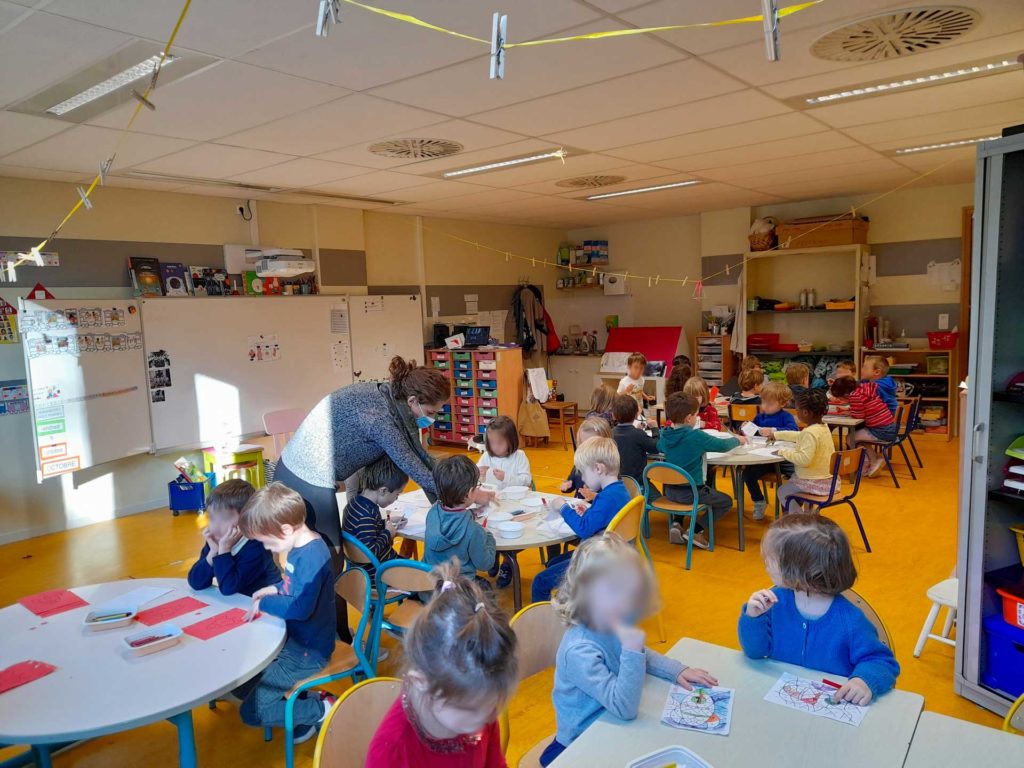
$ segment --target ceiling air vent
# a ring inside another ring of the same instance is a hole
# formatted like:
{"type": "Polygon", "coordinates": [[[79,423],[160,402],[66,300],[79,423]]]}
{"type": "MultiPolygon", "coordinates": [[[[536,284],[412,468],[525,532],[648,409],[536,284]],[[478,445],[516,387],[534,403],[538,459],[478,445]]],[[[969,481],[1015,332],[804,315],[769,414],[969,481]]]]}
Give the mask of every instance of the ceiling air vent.
{"type": "Polygon", "coordinates": [[[610,175],[589,175],[560,180],[555,183],[556,186],[565,188],[578,189],[586,189],[602,187],[620,183],[626,180],[626,176],[610,175]]]}
{"type": "Polygon", "coordinates": [[[419,160],[424,159],[435,159],[451,156],[461,152],[464,148],[462,144],[450,140],[429,138],[399,138],[375,143],[368,148],[369,152],[382,157],[419,160]]]}
{"type": "Polygon", "coordinates": [[[819,58],[834,61],[852,62],[877,61],[906,56],[930,50],[957,39],[972,29],[978,21],[978,14],[971,9],[953,6],[933,6],[898,10],[856,21],[825,34],[812,45],[811,52],[819,58]]]}

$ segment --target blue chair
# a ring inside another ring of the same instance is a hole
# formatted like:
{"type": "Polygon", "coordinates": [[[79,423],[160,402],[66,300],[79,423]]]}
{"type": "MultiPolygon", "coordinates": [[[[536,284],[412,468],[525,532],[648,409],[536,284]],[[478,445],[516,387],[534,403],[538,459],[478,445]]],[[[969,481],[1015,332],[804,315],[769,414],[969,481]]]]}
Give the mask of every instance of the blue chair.
{"type": "Polygon", "coordinates": [[[403,599],[419,592],[432,592],[436,583],[436,579],[432,572],[432,566],[419,561],[404,559],[395,559],[384,563],[378,568],[376,576],[376,588],[377,600],[373,612],[375,627],[372,633],[375,643],[372,649],[371,658],[376,660],[379,650],[380,635],[383,630],[398,637],[402,637],[423,608],[423,604],[415,600],[403,599]],[[402,593],[403,601],[385,616],[385,606],[389,605],[387,595],[394,592],[402,593]]]}
{"type": "MultiPolygon", "coordinates": [[[[285,768],[294,768],[294,703],[304,691],[351,676],[353,680],[374,678],[376,674],[375,663],[367,651],[377,645],[372,631],[367,632],[371,624],[372,608],[370,579],[363,569],[351,569],[342,573],[335,582],[335,591],[350,607],[358,611],[360,616],[351,645],[338,640],[333,654],[326,667],[317,674],[299,682],[288,692],[285,705],[285,768]]],[[[265,727],[265,740],[269,741],[271,737],[271,728],[265,727]]]]}
{"type": "Polygon", "coordinates": [[[714,551],[714,517],[707,506],[699,501],[698,487],[692,476],[680,467],[667,462],[658,461],[648,464],[643,474],[644,496],[644,517],[643,522],[644,536],[650,537],[649,512],[668,514],[670,525],[678,517],[689,517],[689,533],[687,541],[685,569],[690,570],[693,546],[697,518],[702,512],[706,514],[709,543],[709,551],[714,551]],[[671,486],[688,486],[692,489],[693,500],[691,505],[672,501],[659,492],[658,487],[671,486]]]}
{"type": "Polygon", "coordinates": [[[789,505],[795,501],[802,508],[807,507],[819,514],[826,508],[845,504],[851,508],[867,552],[872,551],[858,510],[853,500],[856,496],[860,486],[867,450],[859,447],[854,449],[834,452],[831,461],[832,476],[828,494],[819,496],[801,492],[789,497],[783,512],[787,514],[789,505]],[[847,494],[839,492],[841,486],[840,479],[847,475],[847,482],[852,481],[852,486],[847,494]]]}

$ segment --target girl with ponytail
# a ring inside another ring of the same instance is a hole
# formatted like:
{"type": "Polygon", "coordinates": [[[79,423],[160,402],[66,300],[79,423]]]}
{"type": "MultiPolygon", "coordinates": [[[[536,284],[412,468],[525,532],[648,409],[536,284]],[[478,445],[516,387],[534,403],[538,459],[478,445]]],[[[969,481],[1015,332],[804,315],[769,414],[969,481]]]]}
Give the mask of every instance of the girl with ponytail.
{"type": "Polygon", "coordinates": [[[516,639],[506,616],[476,582],[460,575],[457,559],[436,568],[437,581],[432,598],[419,615],[403,640],[406,662],[403,692],[382,721],[369,746],[366,768],[456,768],[507,768],[502,752],[497,716],[517,684],[516,639]]]}

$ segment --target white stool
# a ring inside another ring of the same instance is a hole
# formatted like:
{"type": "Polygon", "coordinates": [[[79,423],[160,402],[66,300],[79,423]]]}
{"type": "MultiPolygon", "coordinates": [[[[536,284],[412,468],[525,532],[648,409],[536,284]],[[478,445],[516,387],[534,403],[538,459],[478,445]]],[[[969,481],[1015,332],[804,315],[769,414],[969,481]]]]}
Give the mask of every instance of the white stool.
{"type": "Polygon", "coordinates": [[[920,656],[928,639],[935,640],[955,647],[955,640],[950,639],[949,635],[956,617],[958,594],[958,578],[949,578],[934,585],[927,590],[926,594],[932,605],[920,634],[913,653],[915,659],[920,656]],[[941,635],[932,634],[932,630],[938,617],[938,613],[943,606],[947,609],[947,614],[941,635]]]}

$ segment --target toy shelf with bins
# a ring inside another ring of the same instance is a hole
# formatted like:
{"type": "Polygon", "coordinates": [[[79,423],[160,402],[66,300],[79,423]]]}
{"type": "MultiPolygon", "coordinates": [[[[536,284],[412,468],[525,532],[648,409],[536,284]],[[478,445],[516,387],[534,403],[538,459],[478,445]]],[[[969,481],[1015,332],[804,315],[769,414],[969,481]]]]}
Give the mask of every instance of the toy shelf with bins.
{"type": "Polygon", "coordinates": [[[500,414],[515,419],[522,399],[523,383],[522,355],[520,348],[482,348],[478,350],[428,350],[428,359],[434,368],[442,370],[451,382],[452,390],[450,399],[431,428],[431,437],[434,442],[465,445],[476,435],[483,434],[489,421],[500,414]]]}
{"type": "Polygon", "coordinates": [[[731,379],[734,375],[733,364],[733,354],[730,348],[732,335],[727,335],[704,333],[697,333],[694,339],[693,368],[694,375],[704,378],[708,385],[720,386],[731,379]]]}
{"type": "Polygon", "coordinates": [[[958,368],[958,350],[934,350],[927,348],[904,350],[871,349],[863,348],[862,359],[870,354],[890,358],[896,365],[913,363],[917,366],[911,374],[889,373],[893,378],[913,388],[910,396],[921,397],[921,412],[926,411],[929,406],[944,408],[945,428],[925,428],[926,433],[936,435],[949,440],[958,433],[958,408],[959,404],[958,389],[960,378],[958,368]],[[928,373],[929,361],[945,371],[928,373]]]}

